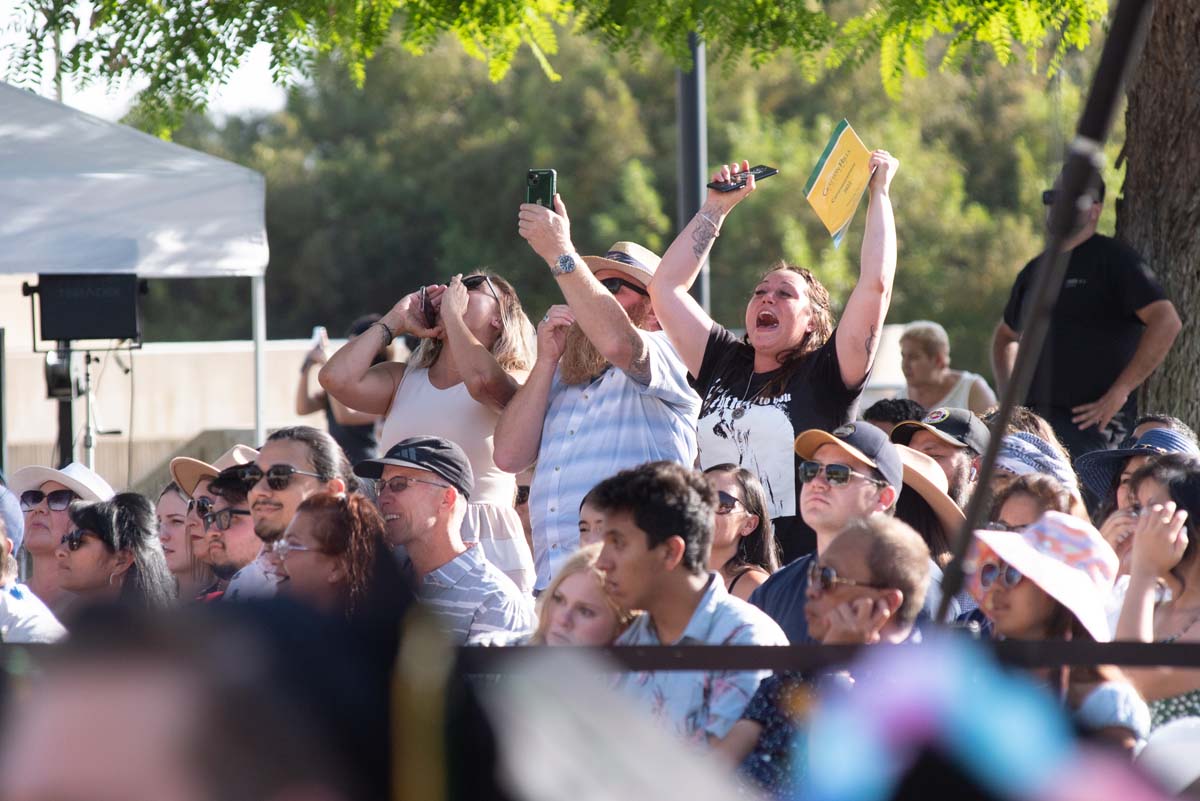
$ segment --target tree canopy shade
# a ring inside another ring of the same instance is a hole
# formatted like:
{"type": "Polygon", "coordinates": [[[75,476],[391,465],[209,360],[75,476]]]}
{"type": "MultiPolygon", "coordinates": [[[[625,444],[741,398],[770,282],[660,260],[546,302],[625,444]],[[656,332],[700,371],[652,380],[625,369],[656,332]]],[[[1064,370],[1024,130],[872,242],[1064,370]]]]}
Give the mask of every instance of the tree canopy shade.
{"type": "Polygon", "coordinates": [[[554,27],[571,21],[581,31],[600,34],[611,49],[635,52],[655,45],[684,67],[689,61],[688,33],[700,32],[713,58],[728,62],[747,57],[759,63],[783,52],[794,56],[811,77],[827,66],[860,63],[878,51],[884,84],[894,95],[904,74],[924,75],[929,40],[937,35],[947,42],[940,61],[951,64],[967,50],[989,47],[1003,65],[1022,47],[1034,63],[1040,48],[1053,46],[1052,69],[1069,49],[1086,46],[1093,25],[1107,14],[1107,0],[865,0],[837,3],[806,0],[724,0],[719,3],[697,3],[692,0],[494,0],[468,4],[455,0],[225,0],[95,0],[85,17],[86,4],[61,0],[21,0],[17,25],[26,34],[17,51],[11,80],[41,79],[46,52],[60,36],[63,74],[83,80],[143,79],[149,82],[139,96],[140,116],[166,131],[178,126],[186,112],[203,109],[212,90],[224,82],[258,42],[269,43],[275,79],[310,75],[315,56],[335,50],[359,84],[366,64],[395,22],[404,46],[419,54],[445,33],[453,34],[469,54],[487,62],[490,79],[501,80],[521,46],[528,47],[552,79],[559,38],[554,27]]]}

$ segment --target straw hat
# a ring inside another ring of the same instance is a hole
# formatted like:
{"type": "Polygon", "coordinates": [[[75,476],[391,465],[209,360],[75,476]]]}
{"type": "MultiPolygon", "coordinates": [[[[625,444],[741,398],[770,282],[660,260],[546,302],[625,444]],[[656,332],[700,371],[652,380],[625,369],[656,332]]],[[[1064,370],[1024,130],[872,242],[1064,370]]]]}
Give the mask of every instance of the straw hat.
{"type": "Polygon", "coordinates": [[[187,496],[191,497],[201,480],[215,478],[222,471],[230,467],[252,463],[258,458],[259,451],[238,443],[228,450],[211,464],[189,457],[176,457],[171,460],[169,467],[173,479],[187,496]]]}
{"type": "Polygon", "coordinates": [[[24,491],[40,488],[44,483],[52,481],[61,484],[71,490],[81,499],[87,501],[104,501],[110,499],[115,493],[114,489],[99,475],[81,463],[72,462],[60,470],[38,466],[25,467],[15,472],[8,484],[13,493],[19,497],[24,491]]]}
{"type": "Polygon", "coordinates": [[[950,537],[957,537],[965,521],[965,514],[948,494],[948,481],[943,470],[933,458],[906,445],[895,444],[894,447],[899,451],[903,467],[903,483],[913,490],[927,502],[950,537]]]}
{"type": "Polygon", "coordinates": [[[604,256],[584,256],[583,259],[593,273],[602,269],[619,271],[633,278],[645,286],[649,285],[660,262],[660,258],[645,247],[631,242],[616,242],[604,256]]]}
{"type": "MultiPolygon", "coordinates": [[[[1111,641],[1112,635],[1104,606],[1112,590],[1118,567],[1118,559],[1114,551],[1093,526],[1077,517],[1048,510],[1037,522],[1020,531],[975,531],[979,553],[973,561],[978,566],[997,559],[1010,565],[1070,611],[1098,643],[1111,641]]],[[[971,593],[982,601],[983,593],[977,580],[970,583],[971,593]]]]}

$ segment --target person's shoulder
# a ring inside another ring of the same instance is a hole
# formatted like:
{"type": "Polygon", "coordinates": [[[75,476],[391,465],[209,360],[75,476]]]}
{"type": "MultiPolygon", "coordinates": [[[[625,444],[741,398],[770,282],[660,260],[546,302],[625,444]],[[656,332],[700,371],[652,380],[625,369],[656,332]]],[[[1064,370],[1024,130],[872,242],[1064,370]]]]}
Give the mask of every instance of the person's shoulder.
{"type": "Polygon", "coordinates": [[[776,621],[765,612],[752,604],[733,596],[726,596],[719,602],[726,625],[722,627],[728,632],[723,638],[723,642],[729,644],[777,645],[788,645],[788,639],[776,621]]]}
{"type": "Polygon", "coordinates": [[[814,559],[814,554],[805,554],[774,573],[760,585],[756,592],[767,590],[777,590],[793,586],[805,578],[809,563],[814,559]]]}
{"type": "Polygon", "coordinates": [[[650,616],[645,613],[637,615],[626,629],[615,640],[614,645],[643,645],[649,641],[653,641],[650,624],[650,616]]]}

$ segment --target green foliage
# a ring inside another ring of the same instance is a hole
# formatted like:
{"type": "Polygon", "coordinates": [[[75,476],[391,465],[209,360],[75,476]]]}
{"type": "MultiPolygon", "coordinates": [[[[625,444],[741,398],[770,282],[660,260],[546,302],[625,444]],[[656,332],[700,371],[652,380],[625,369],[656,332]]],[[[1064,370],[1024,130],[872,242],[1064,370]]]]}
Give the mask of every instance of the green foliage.
{"type": "Polygon", "coordinates": [[[563,66],[555,27],[572,20],[581,31],[598,35],[609,48],[639,58],[662,51],[675,65],[690,66],[689,35],[696,31],[706,42],[710,59],[727,65],[746,60],[759,67],[783,52],[790,54],[808,79],[827,69],[860,64],[878,54],[880,74],[890,96],[898,97],[904,75],[924,77],[931,41],[945,45],[940,67],[954,68],[980,48],[989,48],[1001,64],[1008,64],[1022,48],[1033,67],[1040,48],[1053,43],[1049,67],[1056,70],[1069,51],[1083,49],[1090,40],[1091,28],[1107,14],[1107,0],[847,0],[837,3],[812,0],[726,0],[703,3],[687,0],[494,0],[464,3],[459,0],[236,0],[96,0],[87,19],[81,12],[83,4],[66,0],[22,0],[17,25],[26,34],[14,60],[14,79],[40,82],[44,54],[57,34],[66,34],[63,73],[84,80],[146,79],[137,115],[144,125],[165,136],[179,125],[186,113],[204,109],[212,89],[224,83],[257,42],[269,43],[276,81],[311,76],[316,57],[334,53],[356,87],[362,84],[366,64],[395,22],[399,43],[414,54],[427,52],[449,33],[469,55],[486,63],[489,80],[498,81],[508,73],[520,48],[526,46],[545,76],[557,81],[563,66]]]}
{"type": "MultiPolygon", "coordinates": [[[[614,55],[596,38],[564,33],[556,63],[563,80],[548,83],[535,57],[519,52],[507,81],[493,85],[487,65],[471,58],[449,36],[429,45],[418,59],[398,32],[379,47],[360,88],[333,57],[317,65],[313,86],[291,90],[286,111],[264,117],[228,119],[221,127],[191,116],[176,139],[260,170],[268,180],[267,222],[272,255],[267,275],[269,335],[301,338],[318,322],[337,334],[365,310],[381,311],[421,283],[487,264],[513,281],[533,319],[562,298],[544,266],[515,232],[528,167],[555,167],[579,249],[597,253],[619,239],[636,240],[661,253],[673,237],[677,167],[674,69],[664,54],[614,55]]],[[[1023,71],[1007,72],[992,59],[965,56],[961,65],[904,85],[902,103],[891,102],[873,70],[837,69],[816,85],[797,79],[796,65],[780,58],[758,66],[745,63],[709,73],[709,143],[713,161],[746,158],[782,168],[729,218],[713,252],[711,281],[714,317],[730,327],[741,327],[746,300],[757,277],[779,258],[812,267],[841,304],[856,281],[863,211],[840,249],[835,249],[802,196],[803,183],[837,120],[846,115],[869,146],[891,149],[903,162],[893,187],[900,240],[899,272],[890,323],[933,317],[949,328],[956,365],[987,374],[987,341],[1015,273],[1041,246],[1040,190],[1052,179],[1063,137],[1078,111],[1085,61],[1074,56],[1052,81],[1023,71]]],[[[153,282],[145,326],[150,339],[248,337],[247,290],[240,282],[153,282]]]]}

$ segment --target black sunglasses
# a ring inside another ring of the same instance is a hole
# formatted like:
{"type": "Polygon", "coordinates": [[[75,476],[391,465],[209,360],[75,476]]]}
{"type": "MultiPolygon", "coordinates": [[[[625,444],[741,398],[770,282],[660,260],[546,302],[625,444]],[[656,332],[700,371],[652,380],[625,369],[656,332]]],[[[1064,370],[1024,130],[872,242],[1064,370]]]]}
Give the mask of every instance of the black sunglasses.
{"type": "Polygon", "coordinates": [[[29,512],[41,504],[45,499],[48,503],[49,509],[53,511],[62,511],[67,509],[72,501],[79,497],[71,490],[63,489],[45,493],[40,490],[27,490],[20,495],[20,504],[23,512],[29,512]]]}
{"type": "Polygon", "coordinates": [[[979,576],[980,586],[986,590],[998,581],[1006,588],[1010,589],[1016,587],[1021,581],[1023,576],[1020,571],[1010,565],[1003,563],[987,562],[979,568],[979,576]]]}
{"type": "Polygon", "coordinates": [[[424,484],[441,488],[449,488],[448,484],[425,480],[407,476],[394,476],[389,479],[376,479],[376,489],[377,495],[381,495],[386,491],[397,494],[404,491],[412,484],[424,484]]]}
{"type": "Polygon", "coordinates": [[[875,589],[883,589],[873,584],[845,578],[838,576],[836,570],[829,566],[822,566],[815,560],[809,564],[808,573],[808,582],[810,587],[815,587],[821,592],[828,592],[837,585],[865,587],[875,589]]]}
{"type": "Polygon", "coordinates": [[[75,530],[61,536],[60,544],[66,546],[67,549],[72,552],[78,551],[82,546],[84,538],[90,534],[82,530],[75,530]]]}
{"type": "Polygon", "coordinates": [[[613,276],[601,280],[600,282],[604,288],[612,294],[617,294],[623,286],[631,290],[640,295],[648,297],[649,294],[647,290],[631,282],[621,278],[613,276]]]}
{"type": "Polygon", "coordinates": [[[189,499],[187,507],[187,514],[191,515],[194,511],[201,518],[210,513],[213,503],[211,498],[204,497],[196,499],[189,499]]]}
{"type": "Polygon", "coordinates": [[[832,486],[839,487],[848,484],[853,476],[878,486],[884,486],[887,482],[881,480],[856,471],[847,465],[836,463],[824,464],[814,461],[803,461],[799,468],[799,477],[802,483],[809,483],[813,481],[823,472],[828,483],[832,486]]]}
{"type": "Polygon", "coordinates": [[[235,516],[248,516],[251,514],[249,510],[241,509],[227,508],[222,510],[208,513],[202,516],[205,531],[212,529],[220,531],[227,531],[231,526],[235,516]]]}
{"type": "Polygon", "coordinates": [[[718,489],[718,504],[716,509],[716,513],[722,515],[728,514],[732,512],[736,506],[740,504],[744,507],[744,503],[731,494],[718,489]]]}
{"type": "Polygon", "coordinates": [[[324,480],[324,477],[317,473],[298,469],[291,465],[285,464],[277,464],[270,467],[265,472],[256,464],[250,464],[241,467],[238,473],[240,479],[248,489],[254,487],[265,478],[270,489],[277,491],[285,490],[290,484],[294,476],[299,475],[312,477],[324,480]]]}
{"type": "Polygon", "coordinates": [[[484,274],[479,274],[466,277],[462,279],[463,286],[468,290],[474,290],[485,284],[495,300],[499,303],[500,299],[488,275],[484,274]]]}

